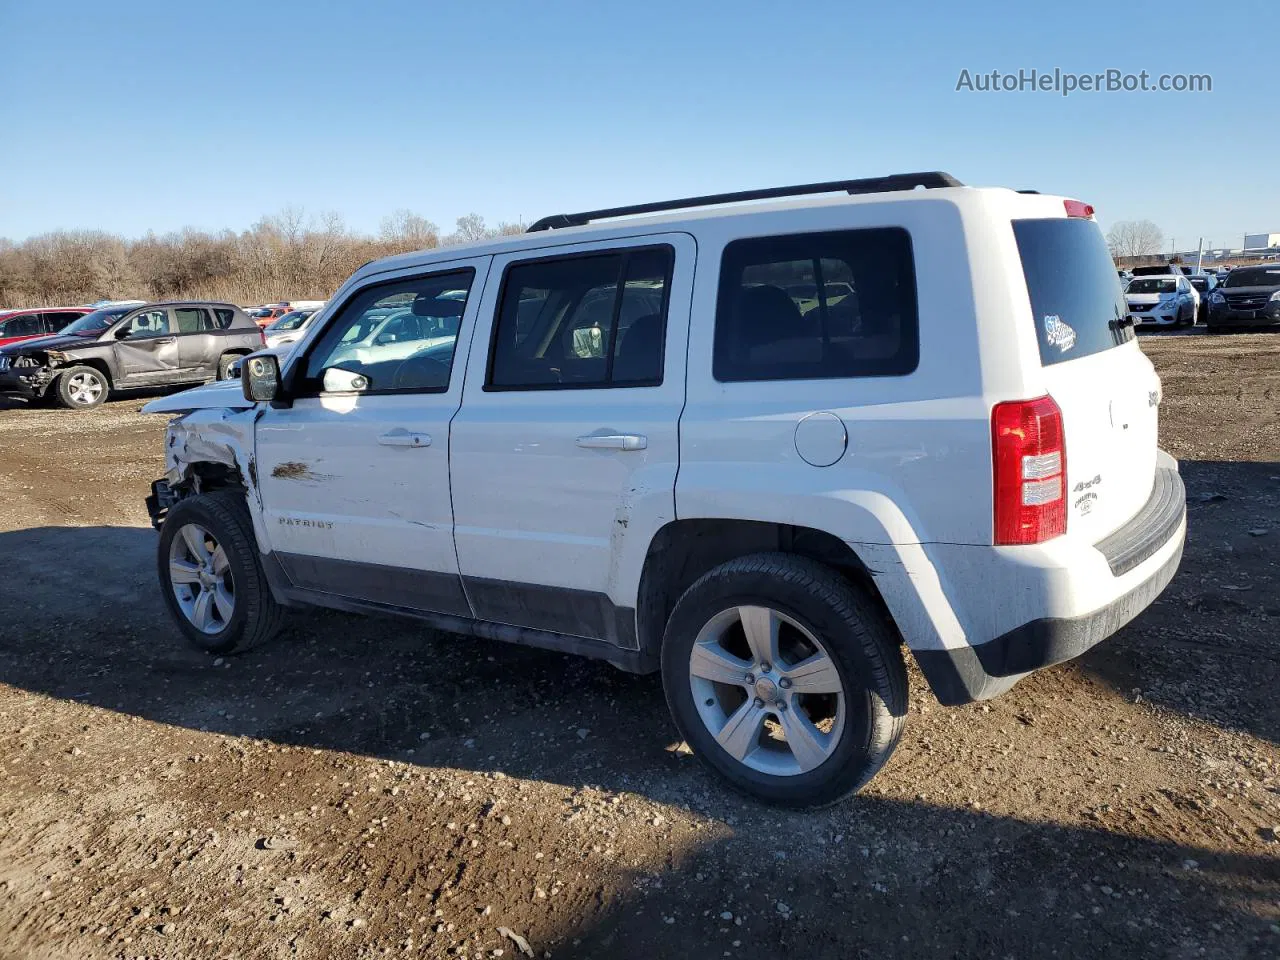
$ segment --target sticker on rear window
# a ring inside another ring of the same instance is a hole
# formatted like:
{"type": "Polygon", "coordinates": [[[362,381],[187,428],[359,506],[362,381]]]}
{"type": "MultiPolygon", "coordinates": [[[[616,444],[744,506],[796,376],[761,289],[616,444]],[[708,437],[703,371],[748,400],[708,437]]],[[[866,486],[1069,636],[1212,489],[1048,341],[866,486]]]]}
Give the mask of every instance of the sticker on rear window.
{"type": "Polygon", "coordinates": [[[1044,328],[1048,345],[1056,346],[1064,354],[1076,344],[1076,332],[1070,325],[1061,320],[1059,315],[1045,315],[1043,321],[1044,328]]]}

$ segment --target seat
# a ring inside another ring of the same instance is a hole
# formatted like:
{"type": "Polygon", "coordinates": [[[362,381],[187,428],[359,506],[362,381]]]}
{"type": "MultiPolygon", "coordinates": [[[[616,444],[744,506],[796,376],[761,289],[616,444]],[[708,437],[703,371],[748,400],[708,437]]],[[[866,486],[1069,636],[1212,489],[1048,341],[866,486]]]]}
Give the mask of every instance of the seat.
{"type": "Polygon", "coordinates": [[[781,288],[771,285],[744,288],[738,296],[735,313],[736,325],[735,352],[738,362],[754,364],[776,359],[786,362],[819,362],[822,356],[822,341],[820,321],[815,310],[803,316],[791,297],[781,288]]]}
{"type": "Polygon", "coordinates": [[[663,328],[661,314],[653,313],[636,318],[623,334],[614,360],[613,371],[613,382],[624,382],[658,380],[662,375],[663,328]]]}

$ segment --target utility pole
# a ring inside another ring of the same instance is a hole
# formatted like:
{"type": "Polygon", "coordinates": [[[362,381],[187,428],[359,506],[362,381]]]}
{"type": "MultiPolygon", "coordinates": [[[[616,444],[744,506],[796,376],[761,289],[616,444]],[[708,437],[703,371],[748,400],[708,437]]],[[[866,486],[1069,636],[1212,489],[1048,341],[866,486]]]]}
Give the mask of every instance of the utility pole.
{"type": "Polygon", "coordinates": [[[1202,272],[1203,253],[1204,247],[1204,238],[1200,236],[1197,256],[1196,271],[1197,275],[1202,272]]]}

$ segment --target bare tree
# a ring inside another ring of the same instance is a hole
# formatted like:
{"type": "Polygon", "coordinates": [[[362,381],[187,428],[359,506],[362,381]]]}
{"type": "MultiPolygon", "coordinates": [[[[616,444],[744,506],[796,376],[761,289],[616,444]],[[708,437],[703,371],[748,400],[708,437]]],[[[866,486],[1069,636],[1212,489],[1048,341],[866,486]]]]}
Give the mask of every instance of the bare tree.
{"type": "Polygon", "coordinates": [[[1164,247],[1164,236],[1160,228],[1149,219],[1139,221],[1122,221],[1115,224],[1107,234],[1107,241],[1111,254],[1115,257],[1127,257],[1140,256],[1158,253],[1164,247]]]}
{"type": "Polygon", "coordinates": [[[380,239],[389,248],[388,252],[404,252],[435,247],[440,244],[439,228],[435,223],[407,209],[401,209],[382,219],[380,227],[380,239]]]}
{"type": "Polygon", "coordinates": [[[448,242],[453,244],[474,242],[486,239],[492,235],[485,225],[484,219],[480,214],[472,213],[456,219],[456,232],[448,238],[448,242]]]}

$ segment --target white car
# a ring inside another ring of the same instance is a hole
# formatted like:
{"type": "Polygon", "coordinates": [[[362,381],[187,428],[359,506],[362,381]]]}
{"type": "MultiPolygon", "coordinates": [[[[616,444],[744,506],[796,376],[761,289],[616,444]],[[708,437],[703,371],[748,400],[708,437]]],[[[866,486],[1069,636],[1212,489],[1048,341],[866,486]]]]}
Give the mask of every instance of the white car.
{"type": "Polygon", "coordinates": [[[312,318],[317,313],[319,308],[295,310],[285,314],[264,328],[263,333],[267,347],[274,348],[286,346],[299,340],[307,328],[312,318]]]}
{"type": "Polygon", "coordinates": [[[1181,274],[1138,276],[1131,280],[1125,289],[1125,297],[1128,313],[1133,319],[1135,326],[1154,325],[1165,326],[1190,325],[1195,323],[1199,309],[1199,294],[1186,276],[1181,274]]]}
{"type": "Polygon", "coordinates": [[[936,172],[803,186],[549,217],[519,236],[385,258],[360,268],[289,354],[257,353],[243,361],[242,392],[210,387],[150,402],[146,411],[181,414],[168,425],[165,474],[147,502],[159,535],[160,591],[180,632],[211,654],[240,651],[273,636],[289,606],[311,605],[414,617],[446,630],[600,658],[632,672],[660,671],[679,737],[727,782],[765,801],[797,806],[830,803],[861,787],[887,761],[908,714],[906,653],[914,657],[935,697],[948,706],[998,696],[1028,673],[1077,656],[1143,612],[1177,571],[1185,535],[1185,493],[1176,462],[1156,445],[1161,382],[1138,346],[1105,241],[1087,204],[1060,197],[964,186],[936,172]],[[417,340],[369,338],[395,321],[417,340]],[[454,320],[447,336],[428,322],[454,320]]]}

